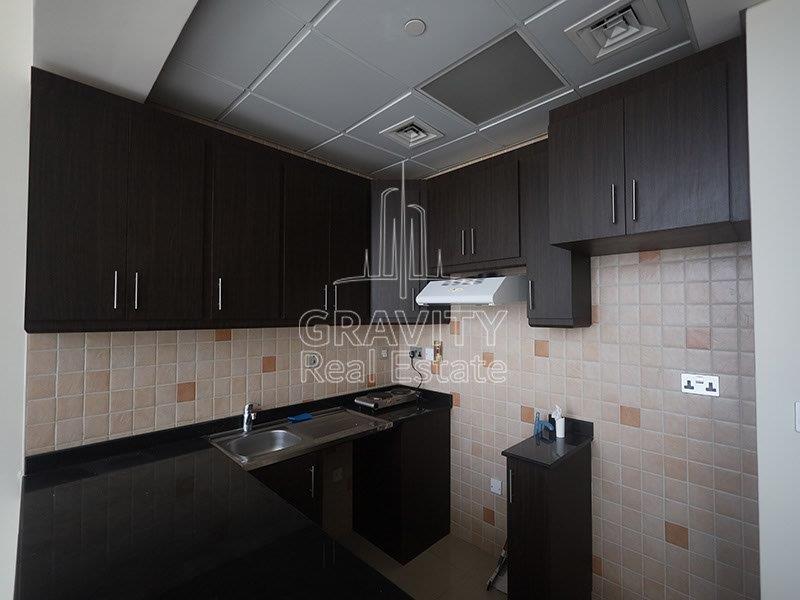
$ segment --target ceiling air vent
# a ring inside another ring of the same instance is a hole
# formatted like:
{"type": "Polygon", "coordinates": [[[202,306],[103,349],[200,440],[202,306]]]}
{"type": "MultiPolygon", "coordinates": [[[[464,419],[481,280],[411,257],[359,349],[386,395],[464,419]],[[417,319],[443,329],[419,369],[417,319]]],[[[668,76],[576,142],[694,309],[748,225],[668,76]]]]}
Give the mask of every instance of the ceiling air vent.
{"type": "Polygon", "coordinates": [[[405,120],[381,131],[380,134],[385,136],[400,144],[406,148],[413,148],[431,141],[438,138],[442,137],[442,133],[416,117],[410,117],[405,120]]]}
{"type": "Polygon", "coordinates": [[[590,63],[595,63],[644,39],[666,30],[668,26],[659,6],[657,0],[625,0],[612,3],[603,9],[602,14],[595,13],[566,29],[565,33],[578,48],[590,63]]]}

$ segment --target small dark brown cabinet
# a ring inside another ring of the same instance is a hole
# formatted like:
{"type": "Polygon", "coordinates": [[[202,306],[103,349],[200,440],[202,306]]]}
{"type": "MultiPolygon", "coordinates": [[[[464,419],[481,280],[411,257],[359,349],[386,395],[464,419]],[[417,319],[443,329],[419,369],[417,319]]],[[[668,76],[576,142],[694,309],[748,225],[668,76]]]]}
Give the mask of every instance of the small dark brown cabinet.
{"type": "Polygon", "coordinates": [[[323,493],[321,465],[322,461],[320,452],[312,452],[249,472],[288,502],[318,524],[322,524],[323,502],[323,493]]]}
{"type": "Polygon", "coordinates": [[[450,410],[438,410],[395,423],[394,427],[384,432],[357,440],[353,444],[353,529],[403,565],[450,532],[450,410]]]}

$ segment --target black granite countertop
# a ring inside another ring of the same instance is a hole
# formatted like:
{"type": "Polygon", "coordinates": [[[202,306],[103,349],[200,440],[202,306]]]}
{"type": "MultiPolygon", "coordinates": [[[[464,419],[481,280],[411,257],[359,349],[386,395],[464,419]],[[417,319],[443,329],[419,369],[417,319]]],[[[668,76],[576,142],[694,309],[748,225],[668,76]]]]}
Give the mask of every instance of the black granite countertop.
{"type": "MultiPolygon", "coordinates": [[[[330,538],[309,519],[207,442],[206,426],[189,435],[189,431],[153,434],[150,445],[135,439],[105,443],[106,453],[94,448],[83,453],[70,451],[65,459],[54,456],[32,463],[36,468],[23,479],[15,599],[104,598],[183,598],[206,599],[239,598],[408,598],[404,592],[330,538]]],[[[417,414],[450,407],[449,395],[431,393],[416,410],[417,414]]],[[[394,416],[398,419],[411,417],[412,406],[394,416]]],[[[339,397],[339,404],[349,406],[351,395],[339,397]]],[[[302,410],[318,409],[309,402],[302,410]]]]}
{"type": "Polygon", "coordinates": [[[546,432],[541,436],[532,436],[503,451],[502,455],[529,462],[549,468],[591,443],[593,438],[593,423],[567,418],[564,438],[556,438],[554,432],[546,432]]]}

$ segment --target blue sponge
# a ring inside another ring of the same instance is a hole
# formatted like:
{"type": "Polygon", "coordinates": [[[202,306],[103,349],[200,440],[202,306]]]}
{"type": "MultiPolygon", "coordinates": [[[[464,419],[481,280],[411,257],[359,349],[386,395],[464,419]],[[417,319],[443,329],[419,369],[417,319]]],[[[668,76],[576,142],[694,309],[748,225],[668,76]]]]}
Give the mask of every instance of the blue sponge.
{"type": "Polygon", "coordinates": [[[309,420],[313,418],[311,414],[306,412],[307,413],[302,413],[288,417],[289,421],[294,423],[301,422],[309,420]]]}

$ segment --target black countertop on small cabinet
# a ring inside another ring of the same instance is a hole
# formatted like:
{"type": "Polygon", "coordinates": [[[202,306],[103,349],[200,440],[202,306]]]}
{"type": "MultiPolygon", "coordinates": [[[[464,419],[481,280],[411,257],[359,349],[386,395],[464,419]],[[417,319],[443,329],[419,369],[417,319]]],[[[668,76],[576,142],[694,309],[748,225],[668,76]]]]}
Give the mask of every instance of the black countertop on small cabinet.
{"type": "Polygon", "coordinates": [[[554,432],[546,432],[540,437],[532,436],[505,450],[501,454],[507,457],[518,459],[548,468],[553,466],[562,460],[574,454],[592,442],[593,436],[593,424],[589,422],[568,418],[565,424],[565,438],[555,438],[554,432]]]}
{"type": "MultiPolygon", "coordinates": [[[[28,462],[29,474],[23,480],[15,594],[16,599],[103,598],[190,598],[201,599],[243,598],[409,598],[405,593],[326,535],[322,529],[211,445],[205,438],[208,430],[227,426],[228,420],[181,432],[152,434],[149,442],[135,438],[97,444],[107,450],[87,448],[28,462]]],[[[418,412],[449,407],[449,396],[427,392],[418,412]]],[[[328,405],[351,405],[353,394],[302,405],[302,411],[328,405]]]]}

